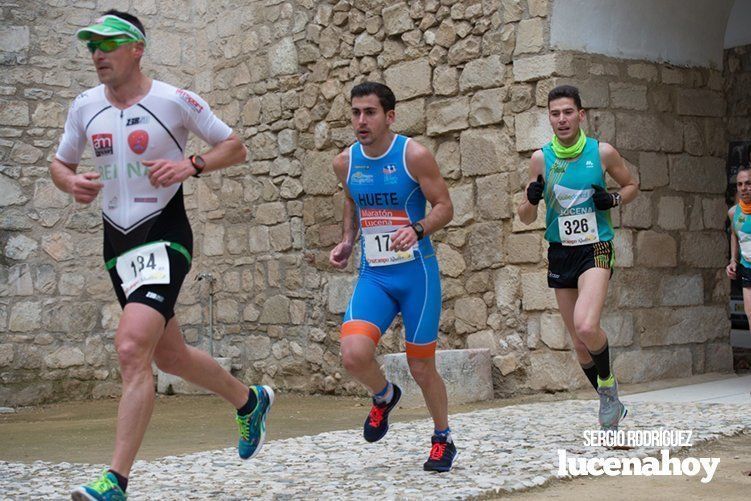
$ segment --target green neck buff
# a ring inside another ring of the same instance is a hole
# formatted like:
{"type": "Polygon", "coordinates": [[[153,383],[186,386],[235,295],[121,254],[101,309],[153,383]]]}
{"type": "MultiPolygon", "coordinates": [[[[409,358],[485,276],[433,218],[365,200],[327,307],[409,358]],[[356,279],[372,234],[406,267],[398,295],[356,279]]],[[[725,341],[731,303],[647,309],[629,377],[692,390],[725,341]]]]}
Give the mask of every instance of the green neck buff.
{"type": "Polygon", "coordinates": [[[565,146],[560,143],[557,136],[554,135],[551,144],[552,149],[557,158],[566,159],[574,158],[580,155],[584,149],[586,144],[586,136],[583,130],[580,129],[578,137],[575,143],[570,146],[565,146]]]}

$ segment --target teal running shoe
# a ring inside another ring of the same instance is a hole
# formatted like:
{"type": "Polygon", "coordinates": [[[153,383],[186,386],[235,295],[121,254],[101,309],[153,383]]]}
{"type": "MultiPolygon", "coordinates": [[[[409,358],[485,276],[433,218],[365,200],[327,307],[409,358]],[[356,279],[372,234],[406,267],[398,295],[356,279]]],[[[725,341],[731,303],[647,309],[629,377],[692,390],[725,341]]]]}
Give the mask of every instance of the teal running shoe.
{"type": "Polygon", "coordinates": [[[240,436],[238,444],[238,450],[239,456],[243,459],[250,459],[260,452],[265,440],[266,432],[266,419],[273,404],[274,400],[274,391],[268,386],[252,386],[250,389],[256,394],[257,402],[255,409],[250,413],[244,416],[237,415],[236,419],[239,429],[240,436]]]}
{"type": "Polygon", "coordinates": [[[618,399],[618,385],[612,374],[607,380],[603,381],[598,376],[598,391],[600,403],[598,416],[601,429],[605,431],[617,431],[620,423],[627,415],[628,410],[624,404],[618,399]]]}
{"type": "Polygon", "coordinates": [[[116,477],[110,471],[104,471],[101,477],[97,480],[87,485],[80,486],[73,491],[71,495],[73,501],[125,501],[128,495],[119,487],[116,477]]]}

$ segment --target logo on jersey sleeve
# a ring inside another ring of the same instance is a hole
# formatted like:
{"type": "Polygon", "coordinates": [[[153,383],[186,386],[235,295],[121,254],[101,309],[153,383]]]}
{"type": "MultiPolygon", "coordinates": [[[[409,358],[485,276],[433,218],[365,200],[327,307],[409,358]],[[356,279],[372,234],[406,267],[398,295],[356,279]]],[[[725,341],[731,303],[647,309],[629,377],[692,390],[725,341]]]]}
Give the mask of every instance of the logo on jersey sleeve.
{"type": "Polygon", "coordinates": [[[132,151],[137,154],[140,155],[144,153],[148,147],[149,137],[147,132],[143,130],[135,130],[129,134],[128,139],[128,143],[132,151]]]}
{"type": "Polygon", "coordinates": [[[188,92],[182,89],[177,89],[176,92],[179,97],[185,102],[189,105],[198,113],[199,113],[203,110],[203,106],[188,92]]]}
{"type": "Polygon", "coordinates": [[[113,155],[113,141],[112,134],[103,133],[105,134],[93,134],[91,138],[94,151],[96,157],[100,157],[106,155],[113,155]]]}

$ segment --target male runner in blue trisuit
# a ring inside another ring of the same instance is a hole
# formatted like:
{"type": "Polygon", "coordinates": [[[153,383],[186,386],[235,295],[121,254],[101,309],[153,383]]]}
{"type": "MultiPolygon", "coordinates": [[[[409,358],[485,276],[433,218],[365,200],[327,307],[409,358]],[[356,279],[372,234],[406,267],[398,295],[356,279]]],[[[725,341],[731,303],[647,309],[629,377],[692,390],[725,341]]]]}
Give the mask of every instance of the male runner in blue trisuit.
{"type": "Polygon", "coordinates": [[[388,415],[400,399],[401,389],[386,380],[375,359],[376,344],[398,313],[402,314],[405,328],[408,362],[412,375],[421,388],[435,425],[430,455],[424,470],[449,471],[456,452],[449,430],[446,388],[435,367],[435,353],[441,307],[440,277],[437,260],[428,236],[446,225],[453,218],[453,209],[448,190],[433,156],[427,149],[409,138],[394,133],[389,129],[395,118],[395,98],[391,89],[380,83],[364,82],[351,90],[351,119],[358,141],[335,158],[333,167],[345,191],[345,199],[342,241],[330,252],[330,264],[339,269],[346,268],[359,228],[362,254],[359,278],[342,324],[341,350],[345,369],[373,393],[373,406],[364,426],[364,438],[371,443],[380,440],[388,430],[388,415]],[[430,215],[425,216],[426,199],[431,205],[430,215]]]}

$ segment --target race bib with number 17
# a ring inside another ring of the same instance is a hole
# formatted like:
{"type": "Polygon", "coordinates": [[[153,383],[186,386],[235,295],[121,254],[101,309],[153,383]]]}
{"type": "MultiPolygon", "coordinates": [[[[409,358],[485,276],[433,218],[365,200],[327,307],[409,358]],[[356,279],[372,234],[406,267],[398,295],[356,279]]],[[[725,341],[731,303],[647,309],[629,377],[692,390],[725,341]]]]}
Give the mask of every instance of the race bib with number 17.
{"type": "Polygon", "coordinates": [[[389,250],[393,233],[369,233],[363,235],[364,239],[365,257],[368,264],[375,267],[380,266],[385,266],[415,260],[414,247],[404,251],[393,251],[389,250]]]}

